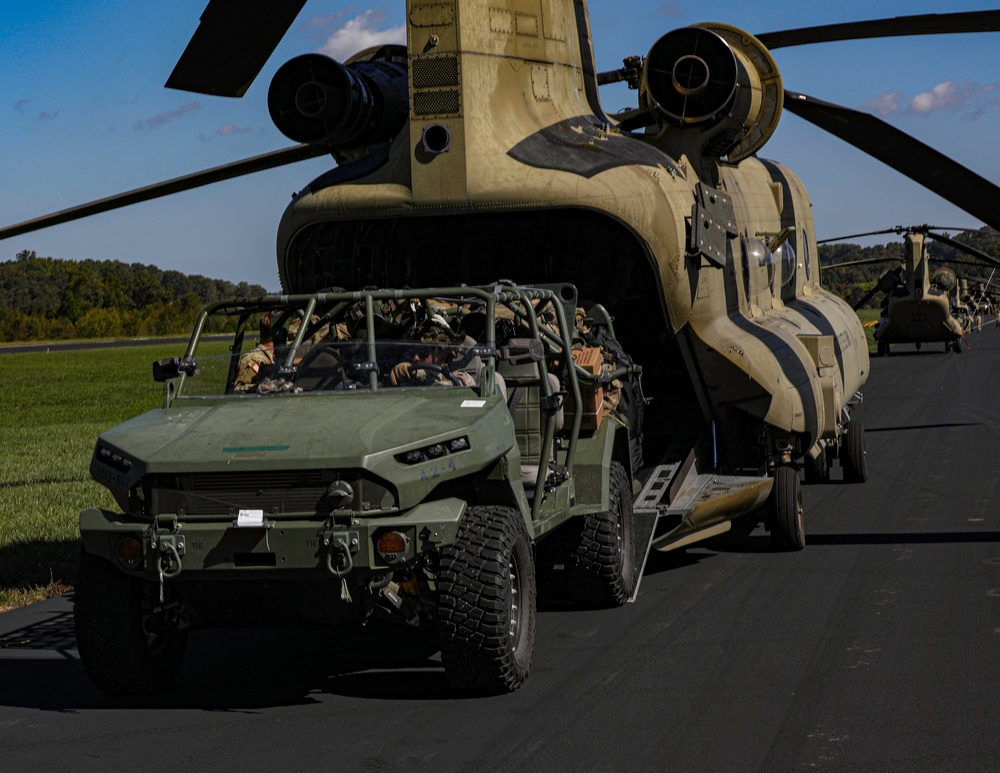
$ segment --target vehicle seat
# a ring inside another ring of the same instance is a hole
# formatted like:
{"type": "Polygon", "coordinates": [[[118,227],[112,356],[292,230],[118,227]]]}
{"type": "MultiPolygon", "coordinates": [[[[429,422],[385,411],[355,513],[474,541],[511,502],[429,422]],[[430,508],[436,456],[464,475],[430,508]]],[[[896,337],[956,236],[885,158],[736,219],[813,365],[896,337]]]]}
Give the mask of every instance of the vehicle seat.
{"type": "MultiPolygon", "coordinates": [[[[533,489],[537,483],[545,426],[543,413],[540,406],[541,390],[536,363],[527,363],[513,366],[502,361],[496,365],[506,384],[508,398],[507,402],[513,418],[516,439],[521,457],[521,480],[526,489],[533,489]]],[[[564,413],[561,406],[555,415],[555,431],[559,432],[564,427],[564,413]]],[[[548,378],[551,393],[560,389],[558,378],[550,372],[548,378]]]]}

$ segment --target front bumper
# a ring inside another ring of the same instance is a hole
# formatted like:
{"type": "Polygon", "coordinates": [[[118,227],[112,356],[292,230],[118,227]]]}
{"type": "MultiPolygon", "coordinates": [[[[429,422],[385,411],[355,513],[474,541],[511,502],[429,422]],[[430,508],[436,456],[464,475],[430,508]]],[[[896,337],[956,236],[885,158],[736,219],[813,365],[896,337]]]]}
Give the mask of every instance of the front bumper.
{"type": "Polygon", "coordinates": [[[156,579],[220,579],[278,574],[283,578],[360,577],[385,573],[410,566],[421,556],[453,542],[467,507],[465,500],[447,498],[418,505],[403,514],[385,517],[340,519],[336,525],[329,520],[271,518],[240,525],[232,520],[184,520],[161,516],[154,522],[133,519],[113,511],[90,507],[80,514],[80,529],[85,551],[104,558],[126,573],[156,579]],[[407,550],[387,561],[376,549],[376,542],[385,532],[398,532],[407,538],[407,550]]]}

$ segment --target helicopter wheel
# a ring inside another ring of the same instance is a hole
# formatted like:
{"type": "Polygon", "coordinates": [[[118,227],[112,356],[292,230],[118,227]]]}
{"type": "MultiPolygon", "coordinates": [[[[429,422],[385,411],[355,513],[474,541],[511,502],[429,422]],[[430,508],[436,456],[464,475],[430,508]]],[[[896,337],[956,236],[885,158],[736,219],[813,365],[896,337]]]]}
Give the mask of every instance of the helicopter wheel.
{"type": "Polygon", "coordinates": [[[797,471],[793,466],[778,466],[775,472],[771,496],[768,502],[770,521],[770,529],[772,546],[780,550],[794,551],[803,549],[805,544],[804,515],[800,483],[797,471]]]}
{"type": "Polygon", "coordinates": [[[889,344],[880,340],[877,344],[877,353],[879,356],[888,355],[889,353],[889,344]]]}
{"type": "Polygon", "coordinates": [[[860,420],[854,419],[848,423],[840,453],[840,460],[843,471],[843,478],[846,482],[859,483],[867,481],[866,452],[864,428],[860,420]]]}
{"type": "Polygon", "coordinates": [[[804,461],[805,483],[824,483],[829,481],[830,477],[830,469],[826,446],[822,445],[818,454],[815,457],[809,454],[805,456],[804,461]]]}
{"type": "Polygon", "coordinates": [[[916,342],[915,345],[916,350],[919,351],[921,348],[921,342],[916,342]]]}

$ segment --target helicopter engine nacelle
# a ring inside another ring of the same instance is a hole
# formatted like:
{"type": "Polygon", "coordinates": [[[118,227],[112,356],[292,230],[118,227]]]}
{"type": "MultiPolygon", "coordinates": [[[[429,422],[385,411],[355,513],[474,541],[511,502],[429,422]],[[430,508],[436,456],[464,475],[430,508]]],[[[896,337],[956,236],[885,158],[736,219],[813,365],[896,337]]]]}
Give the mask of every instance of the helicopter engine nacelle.
{"type": "Polygon", "coordinates": [[[949,293],[957,287],[958,283],[957,277],[953,270],[947,267],[943,267],[935,271],[930,280],[932,286],[945,293],[949,293]]]}
{"type": "Polygon", "coordinates": [[[408,115],[407,72],[405,67],[390,61],[357,61],[345,65],[321,54],[307,54],[294,58],[280,67],[271,81],[267,99],[269,112],[276,127],[286,136],[295,141],[329,147],[333,150],[390,141],[405,124],[408,115]]]}
{"type": "Polygon", "coordinates": [[[769,139],[777,125],[783,103],[783,89],[778,68],[764,45],[752,35],[729,25],[710,23],[675,30],[666,34],[654,43],[645,59],[639,85],[639,104],[654,113],[661,125],[698,130],[703,143],[702,152],[711,157],[728,156],[730,161],[737,162],[751,155],[769,139]]]}

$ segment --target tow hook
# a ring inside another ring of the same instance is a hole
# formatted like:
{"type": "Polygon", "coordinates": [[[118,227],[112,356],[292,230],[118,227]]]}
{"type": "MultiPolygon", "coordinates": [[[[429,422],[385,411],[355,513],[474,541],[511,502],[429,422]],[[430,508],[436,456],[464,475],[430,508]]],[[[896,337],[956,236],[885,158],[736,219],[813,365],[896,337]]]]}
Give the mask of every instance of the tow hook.
{"type": "Polygon", "coordinates": [[[326,553],[326,566],[332,575],[341,579],[345,578],[353,569],[353,554],[358,552],[360,548],[360,539],[357,531],[327,533],[323,534],[323,543],[328,549],[326,553]]]}
{"type": "Polygon", "coordinates": [[[322,536],[323,545],[327,548],[325,558],[327,570],[335,577],[341,579],[341,599],[346,603],[352,603],[352,599],[346,577],[353,569],[353,556],[360,548],[360,539],[357,531],[348,531],[346,532],[324,532],[322,536]]]}
{"type": "Polygon", "coordinates": [[[149,535],[149,542],[150,550],[155,554],[159,585],[159,596],[161,605],[164,601],[164,581],[178,576],[182,570],[182,557],[185,553],[185,536],[179,533],[180,530],[178,526],[173,533],[158,533],[151,531],[149,535]]]}

